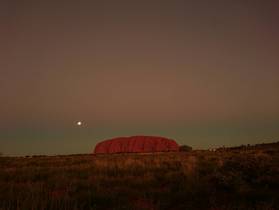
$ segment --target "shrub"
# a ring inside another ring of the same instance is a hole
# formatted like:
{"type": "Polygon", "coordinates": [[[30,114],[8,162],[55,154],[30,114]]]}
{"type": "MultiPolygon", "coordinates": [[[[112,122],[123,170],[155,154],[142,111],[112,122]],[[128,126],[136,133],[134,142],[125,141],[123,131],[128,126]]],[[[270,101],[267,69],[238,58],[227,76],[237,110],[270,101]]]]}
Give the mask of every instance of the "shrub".
{"type": "Polygon", "coordinates": [[[192,151],[192,147],[191,147],[187,145],[182,145],[181,147],[180,145],[179,151],[185,152],[189,152],[192,151]]]}

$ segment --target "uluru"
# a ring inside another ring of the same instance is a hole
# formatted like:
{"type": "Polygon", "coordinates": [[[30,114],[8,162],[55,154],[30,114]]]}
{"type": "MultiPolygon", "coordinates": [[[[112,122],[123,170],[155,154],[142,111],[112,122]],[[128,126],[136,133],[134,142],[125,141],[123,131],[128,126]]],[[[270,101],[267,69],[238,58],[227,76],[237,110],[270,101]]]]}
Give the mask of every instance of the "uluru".
{"type": "Polygon", "coordinates": [[[119,137],[99,142],[95,147],[94,152],[96,154],[100,154],[123,153],[145,153],[160,152],[179,151],[179,146],[176,142],[175,140],[169,139],[164,137],[150,136],[132,136],[130,137],[119,137]]]}

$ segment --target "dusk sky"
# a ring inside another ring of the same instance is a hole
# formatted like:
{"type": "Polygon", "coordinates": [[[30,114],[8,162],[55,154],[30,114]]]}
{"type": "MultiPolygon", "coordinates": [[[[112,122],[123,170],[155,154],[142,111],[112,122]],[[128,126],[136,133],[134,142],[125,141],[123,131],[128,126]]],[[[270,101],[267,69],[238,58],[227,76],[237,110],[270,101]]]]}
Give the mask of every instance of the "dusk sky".
{"type": "Polygon", "coordinates": [[[279,4],[277,0],[257,1],[236,0],[202,1],[197,0],[183,1],[176,0],[162,1],[143,0],[137,1],[20,1],[0,1],[0,120],[0,152],[6,155],[60,154],[91,153],[98,141],[119,136],[142,135],[162,136],[174,139],[180,144],[186,144],[198,149],[279,141],[279,4]],[[77,121],[83,122],[79,127],[77,121]]]}

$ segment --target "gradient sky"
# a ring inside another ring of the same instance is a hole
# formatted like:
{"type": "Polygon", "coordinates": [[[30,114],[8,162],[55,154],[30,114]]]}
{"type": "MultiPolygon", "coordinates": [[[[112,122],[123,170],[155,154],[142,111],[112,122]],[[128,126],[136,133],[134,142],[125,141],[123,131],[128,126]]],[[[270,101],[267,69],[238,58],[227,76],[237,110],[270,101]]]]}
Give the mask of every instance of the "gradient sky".
{"type": "Polygon", "coordinates": [[[198,148],[206,148],[277,141],[279,137],[279,4],[277,0],[261,1],[236,0],[202,1],[195,0],[185,1],[174,0],[166,1],[113,1],[7,1],[0,2],[0,99],[0,152],[7,155],[57,154],[90,153],[98,141],[118,136],[141,135],[158,135],[175,139],[180,144],[185,144],[198,148]],[[76,121],[83,121],[83,126],[77,126],[76,121]]]}

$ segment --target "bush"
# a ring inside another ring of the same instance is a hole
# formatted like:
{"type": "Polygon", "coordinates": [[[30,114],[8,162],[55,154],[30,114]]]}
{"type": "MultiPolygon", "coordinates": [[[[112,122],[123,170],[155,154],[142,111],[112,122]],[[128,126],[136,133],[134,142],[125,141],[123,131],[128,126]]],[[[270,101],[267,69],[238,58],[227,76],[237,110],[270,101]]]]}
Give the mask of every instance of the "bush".
{"type": "Polygon", "coordinates": [[[185,152],[189,152],[192,151],[192,147],[191,147],[187,145],[182,145],[181,147],[180,145],[179,151],[185,152]]]}

